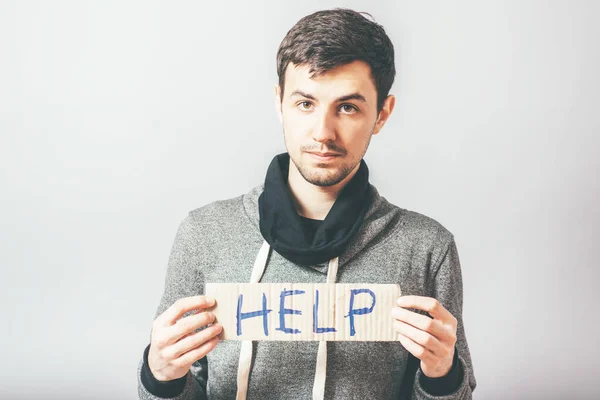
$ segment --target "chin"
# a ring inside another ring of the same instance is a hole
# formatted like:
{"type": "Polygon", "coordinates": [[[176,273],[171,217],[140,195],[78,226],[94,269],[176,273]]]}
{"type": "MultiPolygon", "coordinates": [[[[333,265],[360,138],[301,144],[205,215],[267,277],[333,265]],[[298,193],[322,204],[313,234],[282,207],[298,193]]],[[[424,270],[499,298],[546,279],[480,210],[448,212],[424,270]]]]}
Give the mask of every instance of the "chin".
{"type": "Polygon", "coordinates": [[[351,170],[346,171],[346,169],[338,167],[337,168],[326,164],[317,164],[313,166],[303,166],[298,169],[303,178],[308,182],[314,185],[324,187],[336,185],[347,177],[351,170]]]}

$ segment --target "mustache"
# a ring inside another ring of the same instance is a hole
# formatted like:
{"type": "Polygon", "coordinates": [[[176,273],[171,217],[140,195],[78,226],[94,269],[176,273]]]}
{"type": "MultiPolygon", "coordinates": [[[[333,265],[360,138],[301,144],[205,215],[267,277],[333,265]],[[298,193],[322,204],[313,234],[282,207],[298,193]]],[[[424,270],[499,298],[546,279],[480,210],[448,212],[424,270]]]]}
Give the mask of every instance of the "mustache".
{"type": "Polygon", "coordinates": [[[306,152],[318,152],[323,153],[330,152],[337,153],[341,155],[346,155],[347,151],[343,148],[332,143],[325,147],[317,145],[307,146],[302,146],[299,150],[306,152]]]}

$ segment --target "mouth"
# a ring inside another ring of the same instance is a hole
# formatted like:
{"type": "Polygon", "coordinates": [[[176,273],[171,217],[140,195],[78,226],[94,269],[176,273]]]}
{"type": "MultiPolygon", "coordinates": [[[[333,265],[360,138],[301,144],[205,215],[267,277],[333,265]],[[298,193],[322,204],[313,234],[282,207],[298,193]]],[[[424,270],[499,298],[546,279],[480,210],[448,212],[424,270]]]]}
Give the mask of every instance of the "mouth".
{"type": "Polygon", "coordinates": [[[320,161],[330,161],[336,158],[341,156],[341,154],[337,153],[327,152],[323,153],[315,152],[308,152],[306,153],[314,159],[320,161]]]}

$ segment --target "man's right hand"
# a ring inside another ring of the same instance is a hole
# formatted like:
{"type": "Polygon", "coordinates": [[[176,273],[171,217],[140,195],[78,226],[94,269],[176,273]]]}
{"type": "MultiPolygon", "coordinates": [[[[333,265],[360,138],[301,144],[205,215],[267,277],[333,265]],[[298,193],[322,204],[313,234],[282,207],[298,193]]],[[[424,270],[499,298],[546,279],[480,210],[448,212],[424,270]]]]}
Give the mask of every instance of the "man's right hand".
{"type": "Polygon", "coordinates": [[[204,310],[215,305],[215,299],[200,295],[179,299],[169,308],[154,320],[152,329],[150,349],[148,355],[148,365],[154,377],[160,381],[168,381],[180,378],[186,375],[193,363],[203,357],[215,348],[219,340],[217,336],[222,330],[222,325],[215,323],[211,326],[194,333],[196,329],[203,327],[215,320],[214,314],[204,310]],[[184,318],[180,317],[187,312],[198,309],[198,312],[184,318]]]}

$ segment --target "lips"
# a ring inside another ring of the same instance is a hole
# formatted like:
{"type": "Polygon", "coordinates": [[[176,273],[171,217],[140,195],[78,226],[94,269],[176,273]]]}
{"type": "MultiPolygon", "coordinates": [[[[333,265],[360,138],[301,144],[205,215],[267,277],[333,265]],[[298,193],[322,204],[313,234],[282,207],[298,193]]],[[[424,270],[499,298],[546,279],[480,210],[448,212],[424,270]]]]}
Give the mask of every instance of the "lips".
{"type": "Polygon", "coordinates": [[[335,158],[340,156],[340,154],[336,153],[328,152],[324,153],[312,152],[306,152],[314,159],[320,161],[329,161],[335,159],[335,158]]]}
{"type": "Polygon", "coordinates": [[[327,157],[338,156],[341,154],[333,153],[324,153],[308,152],[311,154],[322,157],[327,157]]]}

